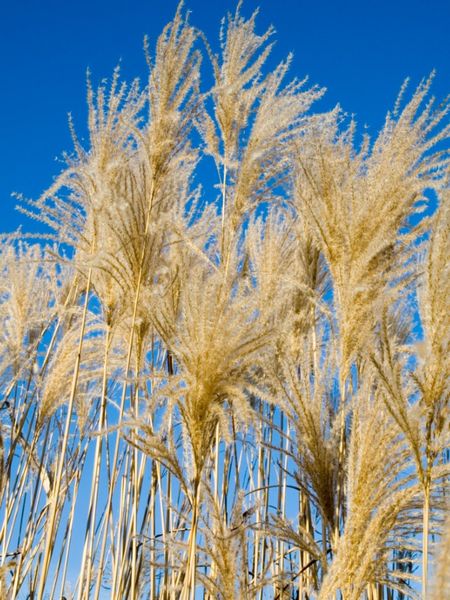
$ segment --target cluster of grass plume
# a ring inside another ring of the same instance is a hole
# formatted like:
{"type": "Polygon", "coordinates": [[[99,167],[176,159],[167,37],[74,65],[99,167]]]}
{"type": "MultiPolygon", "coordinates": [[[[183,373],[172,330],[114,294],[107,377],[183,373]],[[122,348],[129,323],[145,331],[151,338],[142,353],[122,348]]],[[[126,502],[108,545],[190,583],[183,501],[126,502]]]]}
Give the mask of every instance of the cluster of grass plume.
{"type": "Polygon", "coordinates": [[[158,38],[154,52],[145,44],[149,73],[147,84],[122,82],[118,70],[96,89],[88,77],[88,140],[84,147],[71,124],[75,151],[66,156],[66,167],[39,199],[21,202],[20,209],[52,231],[36,241],[22,232],[1,238],[0,261],[0,593],[1,599],[228,600],[293,600],[445,598],[448,586],[449,305],[449,103],[436,104],[430,94],[432,76],[407,97],[406,85],[376,138],[358,142],[357,126],[338,107],[326,113],[313,110],[325,90],[289,76],[291,57],[268,69],[274,29],[258,34],[257,11],[246,19],[241,4],[223,22],[217,47],[190,23],[182,5],[158,38]],[[200,76],[210,68],[209,89],[200,76]]]}

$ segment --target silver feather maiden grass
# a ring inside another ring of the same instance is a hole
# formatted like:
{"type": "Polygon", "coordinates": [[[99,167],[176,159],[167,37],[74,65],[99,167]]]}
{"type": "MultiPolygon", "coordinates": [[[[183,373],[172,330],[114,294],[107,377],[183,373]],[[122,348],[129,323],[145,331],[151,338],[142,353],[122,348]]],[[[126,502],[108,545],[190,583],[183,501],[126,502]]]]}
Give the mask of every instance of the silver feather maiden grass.
{"type": "Polygon", "coordinates": [[[182,6],[163,31],[152,54],[146,45],[149,73],[147,85],[122,83],[118,69],[110,82],[95,89],[88,80],[89,146],[83,147],[73,130],[74,150],[65,169],[38,201],[21,202],[21,211],[52,228],[51,243],[34,244],[18,235],[3,241],[0,256],[0,598],[142,599],[358,599],[443,598],[447,592],[448,503],[449,361],[449,104],[433,105],[430,77],[407,99],[405,88],[376,139],[355,143],[356,126],[337,109],[320,114],[310,109],[325,91],[289,77],[290,56],[271,71],[265,65],[272,48],[273,29],[257,34],[256,13],[246,20],[239,8],[223,22],[218,55],[188,19],[182,6]],[[202,60],[212,75],[212,87],[205,90],[200,74],[202,60]],[[193,183],[213,165],[201,189],[193,183]],[[437,198],[438,210],[429,210],[430,198],[437,198]]]}

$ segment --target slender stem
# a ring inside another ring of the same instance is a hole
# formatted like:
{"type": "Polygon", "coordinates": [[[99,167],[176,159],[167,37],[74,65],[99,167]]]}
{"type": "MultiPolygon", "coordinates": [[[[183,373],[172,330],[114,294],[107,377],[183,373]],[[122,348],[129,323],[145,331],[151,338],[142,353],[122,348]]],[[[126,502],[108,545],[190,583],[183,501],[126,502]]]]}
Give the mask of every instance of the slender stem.
{"type": "Polygon", "coordinates": [[[80,572],[80,577],[81,583],[78,598],[81,598],[81,593],[88,600],[89,595],[93,557],[93,552],[94,536],[97,508],[100,473],[102,452],[103,436],[102,431],[105,425],[107,397],[107,368],[110,337],[111,332],[109,327],[107,327],[105,337],[104,358],[103,363],[99,423],[99,430],[97,434],[93,467],[92,473],[91,490],[85,538],[82,561],[80,572]],[[86,568],[86,577],[84,580],[84,574],[86,568]]]}
{"type": "Polygon", "coordinates": [[[334,541],[334,545],[336,549],[340,534],[340,522],[342,498],[343,494],[344,476],[344,459],[345,437],[345,382],[341,380],[340,391],[340,398],[339,417],[340,421],[339,426],[339,441],[338,460],[337,483],[335,514],[334,541]]]}
{"type": "Polygon", "coordinates": [[[54,487],[50,501],[49,518],[46,528],[46,532],[45,549],[43,558],[38,590],[37,600],[42,600],[45,588],[53,547],[53,540],[55,532],[62,476],[70,429],[72,415],[77,386],[86,321],[92,274],[92,268],[90,268],[88,274],[78,347],[73,375],[65,425],[64,434],[54,481],[54,487]]]}
{"type": "Polygon", "coordinates": [[[180,598],[180,600],[195,600],[196,578],[196,565],[197,543],[197,535],[199,511],[201,484],[201,478],[198,476],[194,486],[194,492],[192,504],[192,519],[191,528],[188,540],[188,553],[187,562],[183,587],[180,598]]]}
{"type": "Polygon", "coordinates": [[[429,530],[429,515],[430,493],[430,489],[429,482],[427,482],[424,489],[423,518],[422,547],[422,596],[423,600],[428,599],[428,552],[429,530]]]}

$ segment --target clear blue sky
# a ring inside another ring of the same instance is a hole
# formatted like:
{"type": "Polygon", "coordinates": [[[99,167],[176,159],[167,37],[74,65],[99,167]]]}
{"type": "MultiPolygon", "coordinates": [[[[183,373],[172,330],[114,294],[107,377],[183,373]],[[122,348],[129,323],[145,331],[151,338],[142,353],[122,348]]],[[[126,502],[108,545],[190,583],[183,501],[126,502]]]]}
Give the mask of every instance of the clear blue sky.
{"type": "MultiPolygon", "coordinates": [[[[82,132],[85,115],[85,75],[87,67],[91,68],[95,82],[110,75],[115,65],[121,60],[123,74],[128,78],[147,75],[141,44],[145,33],[152,43],[174,13],[178,0],[2,0],[0,11],[0,72],[1,82],[0,105],[0,194],[1,198],[0,231],[11,231],[23,221],[25,230],[34,226],[14,210],[15,200],[9,196],[14,190],[34,199],[48,186],[62,167],[54,160],[65,150],[72,150],[67,124],[67,112],[72,111],[78,129],[82,132]]],[[[332,107],[339,101],[345,110],[356,115],[359,123],[368,125],[370,132],[375,133],[381,125],[386,110],[391,107],[404,78],[411,75],[413,85],[435,68],[438,74],[433,89],[439,99],[450,93],[450,2],[443,0],[341,0],[245,0],[243,12],[248,16],[258,5],[261,11],[258,23],[262,32],[271,22],[277,30],[274,59],[281,60],[291,50],[295,55],[291,75],[310,75],[310,81],[328,87],[328,92],[322,106],[332,107]]],[[[236,4],[231,0],[186,0],[186,6],[192,11],[191,22],[206,32],[213,45],[217,40],[221,17],[236,4]]]]}

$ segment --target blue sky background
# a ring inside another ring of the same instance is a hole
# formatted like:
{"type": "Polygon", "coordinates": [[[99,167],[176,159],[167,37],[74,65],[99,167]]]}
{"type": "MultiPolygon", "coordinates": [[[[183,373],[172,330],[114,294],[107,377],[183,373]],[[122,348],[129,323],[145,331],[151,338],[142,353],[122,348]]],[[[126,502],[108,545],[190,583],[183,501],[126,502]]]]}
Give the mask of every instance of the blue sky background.
{"type": "MultiPolygon", "coordinates": [[[[14,210],[16,202],[10,195],[14,190],[34,199],[48,186],[62,166],[54,159],[72,147],[67,125],[67,112],[73,113],[77,130],[82,133],[86,114],[85,101],[86,96],[85,79],[87,66],[92,70],[94,82],[109,76],[120,59],[125,78],[146,77],[146,66],[142,49],[143,34],[148,34],[152,45],[162,28],[174,14],[178,0],[2,0],[0,11],[0,194],[1,200],[0,231],[12,231],[22,222],[25,230],[36,230],[36,226],[14,210]]],[[[339,2],[328,0],[244,0],[243,14],[248,15],[259,5],[261,12],[258,21],[261,32],[272,22],[277,30],[273,64],[292,50],[295,54],[291,74],[302,77],[308,73],[311,81],[327,87],[328,92],[321,106],[330,108],[338,102],[373,134],[381,127],[386,110],[392,106],[403,80],[410,75],[414,86],[435,67],[437,75],[433,90],[440,100],[450,91],[449,31],[450,21],[450,2],[443,0],[343,0],[339,2]]],[[[217,44],[221,17],[236,4],[234,0],[187,0],[186,5],[192,12],[191,21],[205,32],[213,45],[217,44]]]]}

